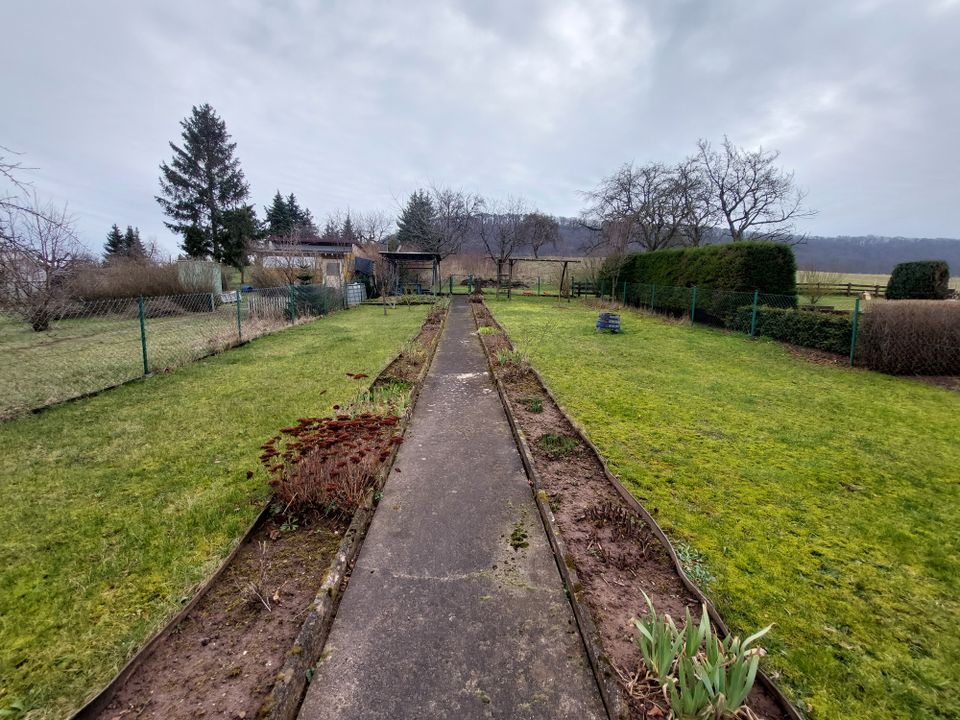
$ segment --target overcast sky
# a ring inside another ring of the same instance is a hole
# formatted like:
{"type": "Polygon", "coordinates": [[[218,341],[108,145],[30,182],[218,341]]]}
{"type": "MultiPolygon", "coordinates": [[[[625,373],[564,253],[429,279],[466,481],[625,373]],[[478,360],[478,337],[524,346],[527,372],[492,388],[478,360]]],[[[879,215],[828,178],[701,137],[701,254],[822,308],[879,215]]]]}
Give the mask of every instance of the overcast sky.
{"type": "Polygon", "coordinates": [[[226,122],[260,213],[275,191],[292,192],[319,218],[338,208],[390,210],[419,184],[448,183],[495,197],[519,195],[546,212],[575,216],[582,205],[579,194],[625,161],[676,161],[690,153],[699,137],[779,150],[819,214],[799,228],[809,233],[960,237],[960,0],[663,0],[659,2],[486,0],[445,2],[119,0],[5,2],[0,59],[5,85],[0,113],[0,144],[21,152],[40,196],[68,202],[85,242],[99,249],[111,224],[134,225],[172,251],[178,241],[166,230],[156,201],[159,168],[192,105],[210,102],[226,122]]]}

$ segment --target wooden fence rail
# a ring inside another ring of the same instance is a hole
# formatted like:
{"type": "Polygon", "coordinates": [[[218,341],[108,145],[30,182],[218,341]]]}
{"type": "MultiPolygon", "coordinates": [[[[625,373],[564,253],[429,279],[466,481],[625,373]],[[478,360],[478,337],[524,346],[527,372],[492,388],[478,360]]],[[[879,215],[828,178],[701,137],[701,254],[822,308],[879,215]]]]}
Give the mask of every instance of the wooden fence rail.
{"type": "Polygon", "coordinates": [[[883,284],[832,283],[797,283],[797,287],[798,293],[802,295],[807,294],[812,290],[816,290],[826,296],[833,295],[841,295],[848,296],[859,295],[866,292],[878,297],[884,297],[887,287],[883,284]]]}

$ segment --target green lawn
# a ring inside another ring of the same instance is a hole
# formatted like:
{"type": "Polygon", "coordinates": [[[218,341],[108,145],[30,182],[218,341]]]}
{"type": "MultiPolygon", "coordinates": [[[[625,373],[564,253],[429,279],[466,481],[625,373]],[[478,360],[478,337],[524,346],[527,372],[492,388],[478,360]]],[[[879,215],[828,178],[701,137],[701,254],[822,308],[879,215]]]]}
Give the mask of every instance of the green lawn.
{"type": "Polygon", "coordinates": [[[490,304],[520,349],[528,353],[564,406],[585,428],[629,488],[655,514],[673,540],[688,543],[704,557],[705,569],[713,578],[706,589],[728,621],[741,632],[777,623],[766,644],[771,653],[766,666],[783,674],[782,684],[817,719],[959,717],[960,705],[960,395],[907,379],[809,364],[774,343],[628,312],[623,317],[624,335],[595,334],[596,311],[580,305],[516,300],[490,304]]]}
{"type": "MultiPolygon", "coordinates": [[[[118,304],[105,301],[87,303],[92,317],[57,321],[45,332],[35,332],[25,323],[0,316],[0,353],[5,360],[0,366],[0,420],[34,409],[110,387],[144,375],[140,327],[135,304],[122,313],[118,304]]],[[[155,371],[180,366],[237,343],[236,304],[223,304],[213,312],[192,312],[166,317],[146,318],[145,323],[149,369],[155,371]]],[[[270,321],[251,318],[244,305],[243,336],[247,339],[284,327],[287,323],[281,318],[270,321]]],[[[148,303],[159,303],[165,299],[149,298],[148,303]]]]}
{"type": "Polygon", "coordinates": [[[401,307],[384,317],[381,308],[359,308],[272,335],[169,374],[160,375],[0,425],[0,502],[6,519],[0,528],[0,717],[62,718],[105,683],[146,638],[164,622],[227,552],[258,511],[265,496],[262,473],[246,479],[246,470],[258,470],[259,446],[278,429],[303,416],[329,413],[331,405],[349,399],[358,386],[346,372],[374,374],[415,334],[429,307],[401,307]]]}

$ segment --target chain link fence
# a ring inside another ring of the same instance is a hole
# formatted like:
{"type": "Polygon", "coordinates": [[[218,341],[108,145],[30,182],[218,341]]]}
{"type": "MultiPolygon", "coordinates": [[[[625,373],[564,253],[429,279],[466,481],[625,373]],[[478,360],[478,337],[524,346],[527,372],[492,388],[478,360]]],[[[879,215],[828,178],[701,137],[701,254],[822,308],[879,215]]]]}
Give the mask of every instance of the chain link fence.
{"type": "Polygon", "coordinates": [[[169,370],[277,330],[314,319],[346,307],[345,290],[321,285],[292,285],[254,290],[250,292],[203,293],[76,302],[67,303],[45,332],[35,332],[26,322],[0,314],[0,420],[111,387],[148,374],[169,370]]]}

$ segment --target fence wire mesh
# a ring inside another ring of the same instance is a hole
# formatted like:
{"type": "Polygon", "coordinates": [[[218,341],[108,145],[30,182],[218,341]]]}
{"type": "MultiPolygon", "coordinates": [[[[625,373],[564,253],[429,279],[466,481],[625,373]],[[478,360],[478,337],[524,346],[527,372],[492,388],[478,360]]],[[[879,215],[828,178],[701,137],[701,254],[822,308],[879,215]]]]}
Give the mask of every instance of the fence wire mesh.
{"type": "Polygon", "coordinates": [[[150,373],[169,370],[271,332],[320,317],[345,307],[343,290],[320,285],[294,285],[255,290],[251,292],[199,293],[154,297],[68,302],[51,321],[48,331],[36,332],[19,318],[0,314],[0,420],[117,385],[150,373]]]}

